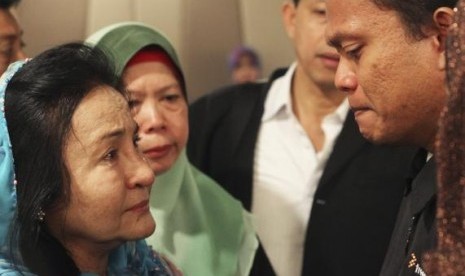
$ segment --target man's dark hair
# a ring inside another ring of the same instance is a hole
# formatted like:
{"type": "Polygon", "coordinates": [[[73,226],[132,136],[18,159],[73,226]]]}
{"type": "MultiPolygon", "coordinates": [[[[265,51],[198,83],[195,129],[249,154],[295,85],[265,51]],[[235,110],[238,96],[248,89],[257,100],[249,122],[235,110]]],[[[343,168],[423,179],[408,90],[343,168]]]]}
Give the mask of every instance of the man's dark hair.
{"type": "Polygon", "coordinates": [[[294,5],[297,6],[300,0],[293,0],[294,5]]]}
{"type": "Polygon", "coordinates": [[[37,218],[38,212],[65,208],[70,202],[70,173],[65,162],[64,152],[67,140],[72,131],[72,117],[81,101],[96,87],[107,86],[114,88],[115,92],[123,95],[121,83],[103,52],[81,44],[73,43],[56,47],[39,55],[27,63],[13,76],[6,89],[5,96],[5,114],[15,162],[15,175],[18,182],[17,189],[18,210],[13,226],[13,243],[18,241],[22,259],[26,267],[36,275],[80,275],[79,270],[65,248],[49,231],[46,225],[37,218]]]}
{"type": "Polygon", "coordinates": [[[397,12],[403,22],[407,32],[414,38],[420,40],[426,36],[425,29],[432,28],[434,27],[433,14],[435,10],[441,7],[447,7],[454,8],[458,0],[371,0],[380,8],[393,10],[397,12]]]}
{"type": "Polygon", "coordinates": [[[0,0],[0,9],[8,9],[13,6],[15,6],[22,0],[0,0]]]}

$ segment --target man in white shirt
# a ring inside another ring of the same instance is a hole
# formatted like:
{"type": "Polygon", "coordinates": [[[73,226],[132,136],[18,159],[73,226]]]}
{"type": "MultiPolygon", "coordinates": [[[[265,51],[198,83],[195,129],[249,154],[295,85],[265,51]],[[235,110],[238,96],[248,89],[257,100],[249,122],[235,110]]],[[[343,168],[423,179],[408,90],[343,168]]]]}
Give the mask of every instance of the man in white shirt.
{"type": "Polygon", "coordinates": [[[337,90],[333,83],[340,56],[325,42],[326,8],[324,0],[294,0],[283,3],[282,14],[286,30],[295,48],[297,60],[285,72],[279,71],[273,75],[268,83],[252,83],[225,88],[205,96],[190,106],[190,139],[188,145],[188,153],[193,163],[220,183],[223,187],[240,200],[255,216],[258,235],[266,257],[259,251],[251,275],[376,275],[380,269],[393,227],[414,150],[374,146],[363,139],[358,131],[344,93],[337,90]],[[273,269],[267,268],[268,259],[273,269]]]}

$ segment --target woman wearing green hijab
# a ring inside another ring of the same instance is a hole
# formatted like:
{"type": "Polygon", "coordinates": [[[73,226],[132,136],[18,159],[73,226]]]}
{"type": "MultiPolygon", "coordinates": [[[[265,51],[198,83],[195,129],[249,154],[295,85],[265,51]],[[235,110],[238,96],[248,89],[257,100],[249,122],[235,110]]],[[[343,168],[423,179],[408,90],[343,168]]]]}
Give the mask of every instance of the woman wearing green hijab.
{"type": "Polygon", "coordinates": [[[249,214],[243,209],[241,204],[221,188],[218,184],[191,165],[185,154],[185,147],[188,135],[188,109],[185,83],[180,64],[174,49],[166,38],[156,30],[139,23],[120,23],[102,29],[89,38],[88,42],[106,51],[113,60],[129,94],[133,115],[139,126],[139,146],[157,176],[150,200],[151,210],[157,222],[156,232],[146,240],[155,249],[169,258],[187,275],[248,275],[258,243],[254,232],[249,214]]]}

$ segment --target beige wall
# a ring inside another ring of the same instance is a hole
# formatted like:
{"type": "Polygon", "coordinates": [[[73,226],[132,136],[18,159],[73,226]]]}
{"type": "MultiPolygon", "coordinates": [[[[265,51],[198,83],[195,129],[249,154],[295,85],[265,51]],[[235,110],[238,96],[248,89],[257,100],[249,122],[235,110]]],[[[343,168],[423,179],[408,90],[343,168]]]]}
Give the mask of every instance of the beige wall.
{"type": "Polygon", "coordinates": [[[203,0],[201,5],[198,0],[184,0],[187,2],[186,9],[184,29],[184,39],[183,50],[186,57],[185,69],[191,96],[192,99],[215,88],[229,83],[229,76],[226,64],[227,53],[236,45],[240,43],[240,26],[238,23],[239,18],[237,2],[228,0],[203,0]]]}
{"type": "Polygon", "coordinates": [[[141,21],[156,27],[167,35],[172,43],[178,48],[181,44],[182,2],[186,0],[87,0],[88,4],[88,12],[86,16],[87,20],[86,31],[86,37],[103,27],[111,24],[123,21],[141,21]],[[111,6],[111,12],[107,12],[109,6],[111,6]],[[163,6],[163,10],[158,8],[163,6]]]}
{"type": "Polygon", "coordinates": [[[24,40],[26,44],[25,50],[31,57],[46,49],[61,43],[82,40],[85,34],[87,4],[87,0],[22,0],[18,8],[18,12],[21,24],[24,31],[24,40]]]}
{"type": "Polygon", "coordinates": [[[87,35],[104,26],[121,21],[136,20],[155,26],[168,36],[178,51],[185,72],[191,100],[206,92],[229,83],[229,78],[226,63],[227,56],[231,49],[242,42],[257,49],[262,57],[265,75],[269,74],[273,68],[288,65],[292,60],[293,53],[282,27],[280,15],[280,7],[283,0],[22,0],[18,12],[25,33],[24,38],[27,44],[25,51],[32,56],[54,45],[70,41],[83,40],[87,35]]]}
{"type": "Polygon", "coordinates": [[[282,0],[240,0],[241,14],[242,34],[243,42],[259,50],[263,60],[264,68],[264,76],[270,75],[271,71],[279,67],[287,66],[294,60],[294,52],[285,32],[281,18],[281,7],[284,1],[282,0]]]}

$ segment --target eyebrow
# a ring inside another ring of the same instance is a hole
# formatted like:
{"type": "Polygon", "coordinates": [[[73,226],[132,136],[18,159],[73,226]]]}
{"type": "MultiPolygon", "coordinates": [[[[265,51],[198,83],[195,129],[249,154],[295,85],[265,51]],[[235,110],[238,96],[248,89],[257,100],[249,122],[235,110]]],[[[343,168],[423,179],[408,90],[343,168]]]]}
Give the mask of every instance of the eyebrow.
{"type": "MultiPolygon", "coordinates": [[[[119,127],[104,133],[103,134],[98,136],[95,140],[91,141],[90,142],[91,145],[95,145],[96,146],[101,142],[107,140],[116,139],[124,136],[125,134],[125,130],[123,127],[119,127]]],[[[134,132],[131,134],[133,135],[137,134],[139,130],[139,126],[136,124],[134,124],[134,132]]]]}
{"type": "MultiPolygon", "coordinates": [[[[171,90],[169,89],[180,88],[178,89],[182,90],[181,84],[176,82],[176,83],[169,84],[161,87],[154,92],[157,93],[161,93],[171,90]]],[[[129,94],[130,96],[132,95],[136,96],[141,94],[145,94],[143,91],[139,90],[132,89],[126,88],[126,90],[129,94]]],[[[181,93],[183,92],[181,91],[180,91],[181,93]]]]}
{"type": "Polygon", "coordinates": [[[340,33],[335,33],[327,40],[327,44],[330,46],[335,48],[339,50],[340,49],[342,48],[342,41],[344,36],[340,33]]]}
{"type": "MultiPolygon", "coordinates": [[[[122,136],[123,136],[124,132],[124,129],[122,128],[117,128],[115,129],[114,129],[104,133],[97,138],[96,140],[98,141],[110,139],[115,138],[122,136]]],[[[94,142],[96,142],[95,140],[94,142]]]]}

